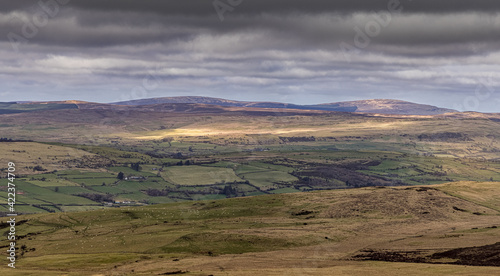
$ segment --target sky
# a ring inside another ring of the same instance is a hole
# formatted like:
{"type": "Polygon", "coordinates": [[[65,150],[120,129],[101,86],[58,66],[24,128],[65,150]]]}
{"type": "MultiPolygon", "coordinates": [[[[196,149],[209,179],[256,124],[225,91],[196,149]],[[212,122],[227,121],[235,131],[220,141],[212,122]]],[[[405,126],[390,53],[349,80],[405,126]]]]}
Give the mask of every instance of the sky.
{"type": "Polygon", "coordinates": [[[80,100],[98,102],[113,102],[144,98],[184,96],[204,96],[253,101],[272,101],[302,104],[313,104],[366,99],[398,99],[467,111],[500,112],[500,2],[496,0],[335,0],[97,0],[17,0],[0,2],[0,101],[29,101],[80,100]]]}

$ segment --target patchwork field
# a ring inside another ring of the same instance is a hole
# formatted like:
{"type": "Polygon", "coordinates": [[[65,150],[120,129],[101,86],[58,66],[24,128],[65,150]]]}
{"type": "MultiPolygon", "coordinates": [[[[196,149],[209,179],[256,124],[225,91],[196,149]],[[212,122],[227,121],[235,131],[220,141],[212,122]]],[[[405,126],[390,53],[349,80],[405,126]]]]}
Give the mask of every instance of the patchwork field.
{"type": "MultiPolygon", "coordinates": [[[[250,149],[234,149],[230,146],[218,145],[214,148],[221,150],[210,155],[205,155],[206,145],[199,154],[200,144],[183,142],[182,147],[164,145],[164,149],[176,152],[170,155],[162,155],[153,150],[136,148],[130,146],[104,145],[99,146],[27,142],[1,142],[0,147],[7,153],[1,157],[4,166],[9,162],[15,162],[19,194],[17,202],[22,212],[57,212],[72,209],[81,210],[125,205],[137,205],[253,195],[373,186],[437,184],[453,181],[500,181],[500,161],[471,158],[459,158],[401,152],[390,149],[380,150],[381,146],[376,146],[372,149],[353,149],[353,142],[343,143],[308,141],[304,138],[294,138],[300,140],[250,149]]],[[[7,183],[6,179],[0,179],[0,185],[5,191],[7,183]]],[[[0,167],[0,171],[6,172],[6,167],[0,167]]],[[[0,194],[0,201],[7,196],[0,194]]],[[[365,147],[361,142],[357,147],[365,147]]],[[[0,210],[6,210],[4,204],[0,210]]]]}

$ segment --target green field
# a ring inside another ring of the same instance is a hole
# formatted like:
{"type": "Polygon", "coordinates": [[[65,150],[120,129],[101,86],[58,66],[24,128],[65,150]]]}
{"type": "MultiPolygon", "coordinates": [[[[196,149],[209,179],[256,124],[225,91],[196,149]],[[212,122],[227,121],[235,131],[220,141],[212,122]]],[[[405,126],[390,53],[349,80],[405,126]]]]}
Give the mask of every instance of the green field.
{"type": "Polygon", "coordinates": [[[226,168],[212,167],[196,166],[186,166],[168,167],[162,172],[162,176],[168,181],[179,185],[183,185],[187,186],[192,185],[206,185],[220,183],[239,182],[243,180],[237,176],[232,169],[226,168]]]}
{"type": "Polygon", "coordinates": [[[266,170],[268,171],[252,172],[239,174],[240,177],[244,177],[244,179],[249,181],[253,185],[264,188],[265,187],[273,187],[275,183],[283,182],[290,183],[297,181],[297,178],[285,172],[279,171],[274,171],[266,170]]]}

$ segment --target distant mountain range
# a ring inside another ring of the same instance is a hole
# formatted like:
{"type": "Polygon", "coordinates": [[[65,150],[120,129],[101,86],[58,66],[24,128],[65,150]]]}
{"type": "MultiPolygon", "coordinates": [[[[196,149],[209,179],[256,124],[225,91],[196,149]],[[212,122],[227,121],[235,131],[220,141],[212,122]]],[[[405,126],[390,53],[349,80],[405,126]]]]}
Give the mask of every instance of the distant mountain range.
{"type": "Polygon", "coordinates": [[[453,113],[459,111],[428,105],[420,104],[398,100],[384,99],[365,100],[328,103],[313,105],[302,105],[274,102],[261,102],[239,101],[218,98],[191,96],[184,97],[167,97],[135,100],[111,103],[107,104],[103,103],[96,103],[80,101],[35,102],[12,102],[0,103],[0,114],[24,113],[28,112],[54,110],[69,109],[120,110],[135,110],[161,112],[214,112],[212,113],[234,111],[237,109],[241,111],[256,111],[263,112],[272,109],[282,109],[295,110],[295,112],[344,112],[367,113],[394,115],[438,115],[448,113],[453,113]]]}
{"type": "Polygon", "coordinates": [[[135,100],[112,103],[118,105],[130,105],[135,106],[165,104],[203,104],[234,107],[272,108],[281,108],[305,110],[316,110],[327,111],[350,112],[373,113],[387,114],[408,115],[435,115],[459,111],[428,105],[418,104],[399,100],[383,99],[352,101],[329,103],[313,105],[301,105],[273,102],[260,102],[238,101],[216,98],[206,97],[188,96],[186,97],[167,97],[135,100]]]}

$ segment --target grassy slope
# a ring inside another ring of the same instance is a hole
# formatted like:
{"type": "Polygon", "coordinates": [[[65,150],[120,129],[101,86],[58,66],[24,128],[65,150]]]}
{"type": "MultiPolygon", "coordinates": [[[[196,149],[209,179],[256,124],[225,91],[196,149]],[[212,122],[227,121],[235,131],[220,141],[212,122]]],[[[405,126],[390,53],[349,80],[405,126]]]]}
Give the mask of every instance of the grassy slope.
{"type": "Polygon", "coordinates": [[[70,168],[74,168],[76,164],[72,160],[78,159],[84,156],[94,156],[91,153],[67,147],[30,142],[17,143],[13,142],[2,142],[0,145],[0,151],[2,154],[0,157],[0,168],[6,168],[8,162],[14,162],[16,165],[16,174],[25,174],[42,173],[40,172],[34,172],[32,168],[38,165],[49,171],[56,170],[62,170],[70,168]]]}
{"type": "Polygon", "coordinates": [[[370,272],[376,275],[395,275],[399,268],[415,275],[427,275],[457,273],[476,275],[500,272],[499,268],[408,264],[350,261],[349,257],[362,249],[399,248],[415,250],[432,250],[491,244],[497,241],[500,234],[499,228],[488,228],[493,225],[500,225],[499,213],[496,209],[500,207],[500,183],[475,183],[471,190],[463,183],[432,186],[437,190],[413,188],[362,189],[261,196],[244,198],[113,209],[62,214],[30,215],[18,217],[29,221],[18,226],[18,234],[28,236],[18,241],[18,245],[27,245],[27,251],[17,264],[20,269],[58,272],[65,271],[83,275],[102,272],[131,273],[147,275],[182,270],[191,271],[191,275],[219,274],[223,270],[230,275],[245,275],[252,273],[271,275],[298,273],[297,275],[355,275],[370,272]],[[461,198],[448,196],[450,189],[461,194],[461,198]],[[470,231],[475,228],[485,231],[470,231]]]}
{"type": "Polygon", "coordinates": [[[498,191],[500,188],[500,182],[480,182],[464,181],[462,182],[452,183],[448,183],[437,186],[440,190],[445,192],[453,196],[466,199],[470,201],[478,204],[495,210],[500,211],[500,194],[498,191]]]}

